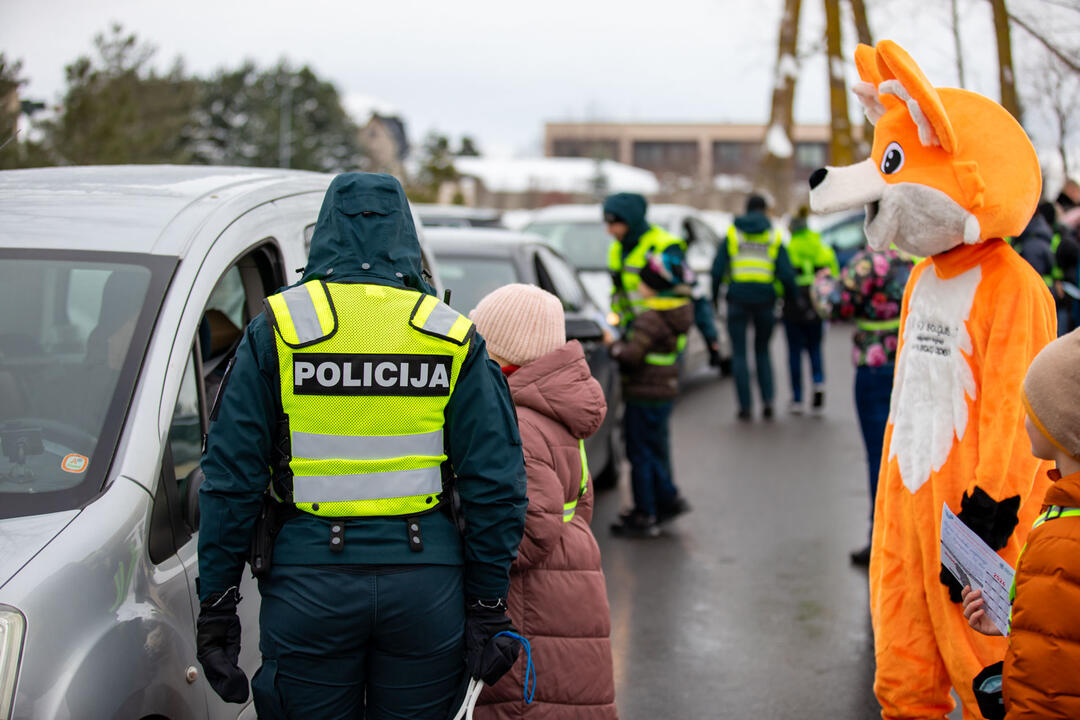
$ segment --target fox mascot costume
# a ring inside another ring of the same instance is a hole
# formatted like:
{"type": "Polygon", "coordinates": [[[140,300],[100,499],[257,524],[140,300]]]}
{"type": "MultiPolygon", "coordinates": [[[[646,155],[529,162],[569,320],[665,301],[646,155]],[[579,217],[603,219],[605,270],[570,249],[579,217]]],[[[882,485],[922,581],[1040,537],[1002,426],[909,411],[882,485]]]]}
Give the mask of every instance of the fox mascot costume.
{"type": "Polygon", "coordinates": [[[846,168],[820,168],[811,178],[811,205],[820,213],[866,205],[865,231],[869,244],[878,251],[894,246],[925,259],[914,268],[903,298],[898,353],[875,510],[869,581],[877,667],[874,688],[885,718],[943,718],[954,708],[950,686],[962,700],[965,718],[980,718],[971,682],[982,669],[1004,657],[1007,639],[977,635],[963,617],[958,586],[940,564],[940,520],[943,502],[1013,566],[1048,485],[1046,465],[1032,457],[1025,429],[1020,387],[1030,360],[1056,335],[1054,303],[1042,279],[1000,238],[1019,234],[1033,215],[1042,189],[1037,155],[1022,128],[1003,107],[980,95],[959,89],[933,87],[903,48],[886,39],[874,48],[860,44],[855,55],[861,81],[854,89],[875,127],[871,158],[846,168]]]}

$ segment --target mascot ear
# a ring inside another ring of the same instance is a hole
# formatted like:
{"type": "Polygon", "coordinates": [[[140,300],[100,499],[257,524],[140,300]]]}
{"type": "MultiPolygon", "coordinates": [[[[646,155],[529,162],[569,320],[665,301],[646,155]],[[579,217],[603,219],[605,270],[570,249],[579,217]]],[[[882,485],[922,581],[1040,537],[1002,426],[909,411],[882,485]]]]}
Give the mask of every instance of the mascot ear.
{"type": "Polygon", "coordinates": [[[957,151],[957,137],[938,93],[909,54],[893,41],[883,39],[876,47],[877,68],[885,79],[878,91],[896,95],[907,104],[913,120],[919,129],[920,141],[927,146],[937,144],[950,154],[957,151]]]}
{"type": "Polygon", "coordinates": [[[872,85],[877,86],[883,79],[877,68],[876,59],[876,52],[874,48],[868,45],[859,43],[855,51],[855,62],[858,73],[861,80],[872,85]]]}
{"type": "Polygon", "coordinates": [[[888,109],[887,103],[895,103],[894,99],[878,96],[878,85],[883,81],[876,64],[876,52],[873,47],[860,43],[855,50],[855,63],[861,81],[854,84],[853,89],[859,101],[863,106],[865,114],[872,124],[876,124],[888,109]]]}

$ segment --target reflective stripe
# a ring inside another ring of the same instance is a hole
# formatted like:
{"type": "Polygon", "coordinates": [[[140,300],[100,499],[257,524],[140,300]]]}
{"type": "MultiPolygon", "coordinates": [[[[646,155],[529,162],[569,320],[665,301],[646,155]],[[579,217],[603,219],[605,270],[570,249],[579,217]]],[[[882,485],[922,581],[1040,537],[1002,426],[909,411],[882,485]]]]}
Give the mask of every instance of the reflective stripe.
{"type": "Polygon", "coordinates": [[[579,449],[582,468],[581,484],[578,495],[572,500],[564,504],[563,521],[568,522],[573,519],[577,504],[580,498],[584,496],[588,488],[588,464],[584,441],[583,439],[579,439],[579,449]]]}
{"type": "Polygon", "coordinates": [[[1076,517],[1080,516],[1080,508],[1073,508],[1058,506],[1052,506],[1035,521],[1032,530],[1038,527],[1045,522],[1062,517],[1076,517]]]}
{"type": "Polygon", "coordinates": [[[882,331],[899,329],[900,325],[899,317],[894,319],[875,321],[858,319],[856,325],[859,330],[870,331],[882,331]]]}
{"type": "Polygon", "coordinates": [[[390,436],[358,436],[322,434],[292,431],[292,455],[297,458],[317,460],[375,460],[410,456],[441,457],[443,453],[443,430],[428,433],[390,436]]]}
{"type": "Polygon", "coordinates": [[[672,353],[647,353],[643,361],[647,364],[663,366],[667,366],[674,365],[677,361],[679,355],[685,348],[687,339],[685,334],[680,334],[677,339],[676,347],[676,351],[672,353]]]}
{"type": "Polygon", "coordinates": [[[293,502],[298,503],[329,502],[344,502],[364,500],[376,500],[442,493],[442,474],[439,466],[425,468],[388,472],[318,476],[293,476],[293,502]]]}
{"type": "Polygon", "coordinates": [[[305,344],[320,339],[326,334],[322,329],[314,303],[308,288],[306,284],[285,291],[280,294],[286,304],[297,338],[297,344],[305,344]]]}
{"type": "Polygon", "coordinates": [[[429,315],[427,319],[423,324],[423,329],[442,335],[449,335],[452,328],[461,315],[444,304],[440,303],[436,300],[436,304],[429,315]]]}

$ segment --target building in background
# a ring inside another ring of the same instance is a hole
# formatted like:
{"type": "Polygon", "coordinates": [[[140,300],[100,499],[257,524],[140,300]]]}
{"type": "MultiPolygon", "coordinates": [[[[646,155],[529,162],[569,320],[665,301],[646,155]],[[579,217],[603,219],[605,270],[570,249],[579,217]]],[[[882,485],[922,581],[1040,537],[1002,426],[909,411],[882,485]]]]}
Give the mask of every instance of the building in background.
{"type": "MultiPolygon", "coordinates": [[[[544,154],[552,158],[584,158],[615,161],[654,172],[660,185],[654,200],[687,204],[702,208],[736,211],[741,209],[745,194],[752,189],[757,178],[766,126],[757,124],[696,123],[652,123],[550,122],[545,124],[544,154]]],[[[829,125],[796,125],[793,134],[795,199],[807,192],[807,180],[814,170],[827,164],[829,125]]]]}
{"type": "Polygon", "coordinates": [[[384,172],[399,178],[405,178],[404,162],[409,150],[404,120],[398,115],[384,115],[377,112],[372,112],[367,122],[359,130],[359,142],[370,158],[371,164],[370,170],[374,172],[384,172]]]}

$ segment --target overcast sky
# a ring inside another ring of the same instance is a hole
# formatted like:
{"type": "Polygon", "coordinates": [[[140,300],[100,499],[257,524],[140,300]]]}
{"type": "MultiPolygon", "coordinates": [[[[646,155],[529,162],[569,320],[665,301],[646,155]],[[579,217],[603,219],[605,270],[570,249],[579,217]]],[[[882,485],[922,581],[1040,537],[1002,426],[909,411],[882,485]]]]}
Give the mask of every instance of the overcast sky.
{"type": "MultiPolygon", "coordinates": [[[[433,128],[456,137],[472,133],[481,148],[498,154],[539,154],[544,120],[701,121],[765,122],[768,112],[781,0],[663,0],[646,4],[606,0],[548,0],[542,3],[484,0],[370,2],[366,0],[183,0],[0,0],[0,49],[10,58],[23,60],[24,96],[55,101],[63,93],[63,65],[92,50],[92,36],[116,20],[158,49],[157,64],[164,67],[180,55],[190,71],[202,74],[252,58],[266,66],[285,56],[294,64],[309,64],[322,77],[332,81],[354,109],[374,100],[401,111],[414,141],[433,128]]],[[[953,42],[947,22],[948,0],[867,0],[874,37],[895,39],[910,51],[935,84],[958,85],[953,42]]],[[[989,3],[984,0],[961,0],[969,88],[996,98],[998,90],[989,3]]],[[[828,116],[826,74],[822,52],[812,52],[804,61],[795,104],[797,122],[825,122],[828,116]]],[[[804,0],[800,44],[807,53],[824,43],[821,3],[804,0]]],[[[845,49],[851,78],[853,42],[845,49]]],[[[1011,0],[1014,8],[1040,0],[1011,0]]]]}

